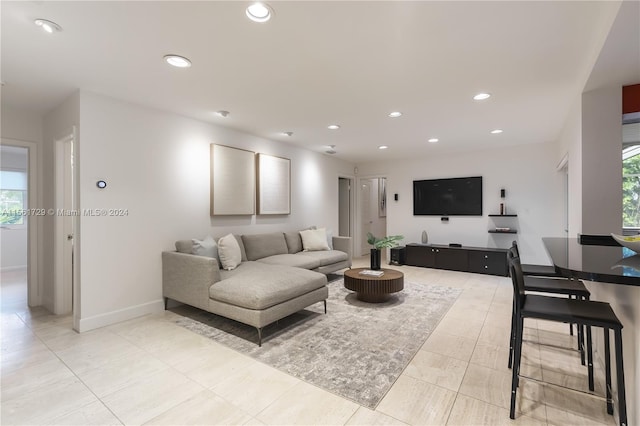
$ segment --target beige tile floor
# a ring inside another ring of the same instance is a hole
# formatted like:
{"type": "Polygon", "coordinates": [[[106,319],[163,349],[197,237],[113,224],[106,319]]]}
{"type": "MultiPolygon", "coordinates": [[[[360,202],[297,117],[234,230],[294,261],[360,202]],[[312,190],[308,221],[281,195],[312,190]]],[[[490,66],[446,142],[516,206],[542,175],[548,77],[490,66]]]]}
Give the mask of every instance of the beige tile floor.
{"type": "MultiPolygon", "coordinates": [[[[441,285],[463,289],[461,295],[376,409],[371,410],[286,374],[173,324],[176,314],[167,311],[81,334],[71,331],[71,317],[56,317],[39,308],[27,310],[24,272],[2,273],[1,302],[1,424],[101,425],[134,424],[229,424],[466,425],[530,424],[535,425],[614,425],[614,418],[606,414],[604,403],[524,380],[518,393],[518,415],[514,422],[508,416],[511,375],[507,366],[511,301],[511,282],[506,278],[401,266],[407,280],[425,285],[441,285]]],[[[576,354],[538,345],[537,340],[571,344],[566,325],[533,321],[526,324],[528,342],[524,349],[523,370],[527,375],[559,383],[584,387],[587,375],[576,354]]],[[[366,266],[367,258],[359,258],[355,265],[366,266]]]]}

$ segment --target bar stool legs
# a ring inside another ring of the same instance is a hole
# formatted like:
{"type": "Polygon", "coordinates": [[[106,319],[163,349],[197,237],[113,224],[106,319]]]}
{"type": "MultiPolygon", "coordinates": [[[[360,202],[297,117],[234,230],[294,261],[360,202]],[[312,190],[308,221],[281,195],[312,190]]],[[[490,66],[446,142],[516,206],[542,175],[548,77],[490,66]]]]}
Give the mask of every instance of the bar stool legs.
{"type": "Polygon", "coordinates": [[[587,325],[586,329],[587,339],[587,356],[588,378],[588,385],[590,391],[594,391],[594,382],[593,359],[593,355],[592,336],[591,327],[587,325]]]}
{"type": "MultiPolygon", "coordinates": [[[[621,330],[614,330],[615,336],[615,346],[616,370],[619,411],[619,422],[620,426],[627,426],[626,398],[623,359],[622,338],[621,330]]],[[[524,325],[524,321],[521,317],[514,321],[515,333],[515,338],[513,351],[512,382],[510,408],[510,418],[515,420],[516,398],[516,394],[519,383],[520,368],[522,349],[522,340],[524,325]]],[[[612,415],[614,411],[612,392],[612,384],[610,344],[610,329],[604,328],[605,369],[606,383],[606,395],[607,413],[612,415]]],[[[587,353],[589,369],[589,386],[591,391],[594,391],[593,381],[593,366],[592,351],[588,349],[587,353]]],[[[587,346],[591,348],[592,340],[591,331],[591,327],[587,327],[587,346]]]]}
{"type": "MultiPolygon", "coordinates": [[[[627,426],[626,400],[625,385],[623,362],[623,355],[621,330],[614,330],[615,337],[616,365],[617,386],[618,390],[619,416],[619,422],[621,426],[627,426]]],[[[606,376],[606,387],[607,409],[608,414],[612,415],[614,411],[612,396],[611,373],[610,350],[610,329],[604,327],[605,362],[606,376]]]]}
{"type": "Polygon", "coordinates": [[[605,357],[605,368],[606,380],[605,384],[606,390],[607,412],[609,414],[613,414],[613,407],[611,389],[611,371],[610,352],[610,348],[609,329],[604,328],[604,335],[605,357]]]}
{"type": "MultiPolygon", "coordinates": [[[[616,329],[615,332],[616,367],[617,382],[618,392],[619,414],[620,425],[627,426],[626,396],[625,391],[625,384],[623,362],[622,329],[616,329]]],[[[609,330],[607,328],[607,337],[606,341],[608,341],[609,330]]]]}

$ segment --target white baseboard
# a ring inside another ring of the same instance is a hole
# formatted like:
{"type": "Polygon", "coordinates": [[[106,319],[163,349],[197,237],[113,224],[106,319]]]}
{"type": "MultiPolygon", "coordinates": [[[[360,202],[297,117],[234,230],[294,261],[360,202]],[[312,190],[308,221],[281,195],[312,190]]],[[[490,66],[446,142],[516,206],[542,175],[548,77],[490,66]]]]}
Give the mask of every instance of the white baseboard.
{"type": "Polygon", "coordinates": [[[148,314],[160,312],[164,310],[164,301],[160,299],[158,300],[130,307],[123,309],[102,314],[86,318],[80,318],[78,328],[79,333],[103,327],[142,316],[148,314]]]}
{"type": "Polygon", "coordinates": [[[16,266],[4,267],[0,268],[0,271],[5,272],[16,270],[24,269],[25,270],[27,269],[27,265],[18,265],[20,266],[16,266]]]}

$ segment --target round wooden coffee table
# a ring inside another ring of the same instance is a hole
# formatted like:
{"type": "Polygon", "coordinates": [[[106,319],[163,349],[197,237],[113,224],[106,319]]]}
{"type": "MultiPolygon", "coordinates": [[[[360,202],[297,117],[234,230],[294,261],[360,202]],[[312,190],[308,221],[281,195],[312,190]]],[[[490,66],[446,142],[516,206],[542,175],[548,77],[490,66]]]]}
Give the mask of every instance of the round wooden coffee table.
{"type": "Polygon", "coordinates": [[[360,274],[360,272],[368,268],[355,268],[345,271],[344,276],[344,284],[345,288],[354,291],[358,300],[371,303],[378,303],[388,301],[392,294],[401,291],[404,287],[404,276],[402,272],[390,269],[380,269],[384,274],[379,277],[360,274]]]}

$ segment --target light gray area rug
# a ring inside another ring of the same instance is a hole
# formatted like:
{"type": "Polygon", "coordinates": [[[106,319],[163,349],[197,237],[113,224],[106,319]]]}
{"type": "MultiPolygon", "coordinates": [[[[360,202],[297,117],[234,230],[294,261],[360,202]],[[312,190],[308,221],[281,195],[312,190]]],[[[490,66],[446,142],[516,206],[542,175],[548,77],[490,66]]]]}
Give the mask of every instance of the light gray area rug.
{"type": "Polygon", "coordinates": [[[171,310],[183,316],[175,322],[192,331],[217,341],[273,367],[367,407],[374,409],[414,356],[459,295],[461,289],[417,284],[406,282],[404,290],[385,303],[373,304],[357,301],[354,293],[344,288],[342,278],[329,282],[329,296],[326,316],[321,302],[268,326],[263,331],[263,345],[257,347],[257,329],[186,305],[171,310]]]}

